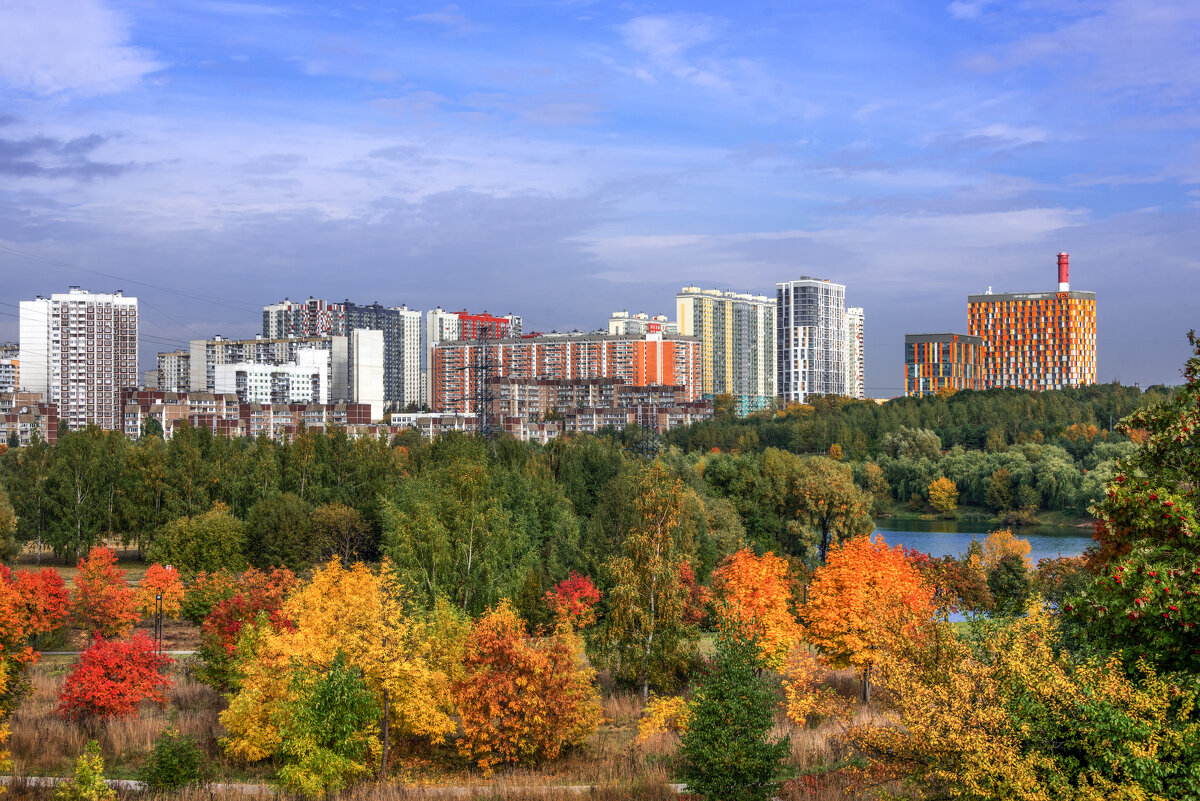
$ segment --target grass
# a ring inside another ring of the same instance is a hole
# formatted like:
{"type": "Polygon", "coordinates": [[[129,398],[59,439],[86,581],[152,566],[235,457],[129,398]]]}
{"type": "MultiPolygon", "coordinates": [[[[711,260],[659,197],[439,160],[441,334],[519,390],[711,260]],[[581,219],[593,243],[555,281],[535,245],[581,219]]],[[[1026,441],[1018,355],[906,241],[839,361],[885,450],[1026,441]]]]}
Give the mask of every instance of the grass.
{"type": "MultiPolygon", "coordinates": [[[[77,560],[65,563],[47,548],[43,547],[40,560],[35,545],[27,545],[12,565],[16,569],[35,569],[41,567],[48,567],[57,571],[69,585],[78,572],[77,560]]],[[[144,576],[149,563],[141,559],[136,548],[130,549],[118,543],[100,543],[106,545],[114,550],[118,560],[117,566],[126,572],[126,580],[136,585],[144,576]]]]}
{"type": "MultiPolygon", "coordinates": [[[[618,687],[605,672],[599,674],[604,722],[582,747],[565,752],[559,759],[535,767],[505,768],[486,778],[458,755],[452,744],[433,749],[417,745],[406,751],[399,747],[393,781],[430,788],[421,792],[390,785],[361,787],[348,796],[358,801],[396,801],[439,794],[437,788],[466,788],[471,797],[512,800],[539,798],[649,799],[677,797],[669,785],[673,782],[680,738],[672,733],[659,734],[640,744],[634,741],[644,705],[639,693],[618,687]],[[595,786],[594,791],[552,789],[581,785],[595,786]]],[[[267,763],[250,766],[234,764],[223,755],[218,742],[223,733],[217,717],[226,704],[224,697],[193,677],[186,661],[175,663],[170,674],[173,682],[166,708],[144,702],[136,718],[106,721],[88,727],[61,719],[53,711],[73,657],[47,657],[29,670],[30,691],[11,718],[11,749],[18,776],[70,776],[76,758],[90,738],[100,742],[107,778],[134,778],[159,734],[170,726],[196,739],[208,758],[212,780],[223,783],[263,783],[269,780],[275,767],[267,763]]],[[[850,756],[840,739],[841,725],[830,721],[799,728],[786,719],[780,706],[771,735],[789,737],[791,749],[783,767],[785,776],[802,777],[797,789],[784,791],[783,798],[833,798],[839,795],[799,794],[813,789],[842,787],[837,768],[850,756]],[[819,782],[803,777],[823,775],[819,782]]],[[[858,682],[852,671],[837,671],[828,683],[851,704],[858,695],[858,682]]],[[[11,798],[38,797],[40,788],[14,790],[11,798]]],[[[863,720],[872,713],[859,708],[856,719],[863,720]]],[[[188,794],[171,797],[175,801],[191,801],[188,794]]]]}

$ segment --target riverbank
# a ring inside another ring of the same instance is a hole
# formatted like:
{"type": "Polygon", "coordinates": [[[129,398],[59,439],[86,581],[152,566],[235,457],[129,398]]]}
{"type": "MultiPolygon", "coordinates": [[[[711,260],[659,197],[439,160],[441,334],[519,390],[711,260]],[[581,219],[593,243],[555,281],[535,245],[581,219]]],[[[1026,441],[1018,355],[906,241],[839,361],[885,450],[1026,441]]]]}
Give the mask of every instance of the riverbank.
{"type": "Polygon", "coordinates": [[[956,517],[948,518],[931,510],[913,511],[908,503],[895,502],[883,512],[874,516],[877,525],[883,528],[888,527],[883,523],[914,521],[932,522],[951,521],[989,526],[995,529],[1006,527],[1016,529],[1024,527],[1049,526],[1092,530],[1096,521],[1090,516],[1080,516],[1073,511],[1045,510],[1038,511],[1035,516],[1036,522],[1007,524],[1003,515],[996,515],[989,508],[974,506],[959,506],[956,517]]]}

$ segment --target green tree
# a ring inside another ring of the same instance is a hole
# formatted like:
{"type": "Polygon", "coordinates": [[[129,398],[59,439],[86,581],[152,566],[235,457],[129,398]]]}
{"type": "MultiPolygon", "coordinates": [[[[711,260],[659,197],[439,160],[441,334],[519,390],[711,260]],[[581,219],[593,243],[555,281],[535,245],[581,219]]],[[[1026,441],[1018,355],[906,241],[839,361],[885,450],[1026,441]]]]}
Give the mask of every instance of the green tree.
{"type": "Polygon", "coordinates": [[[156,740],[154,746],[138,774],[139,778],[149,789],[160,792],[178,790],[204,781],[205,765],[203,753],[191,736],[181,734],[174,728],[163,732],[156,740]]]}
{"type": "Polygon", "coordinates": [[[286,567],[294,571],[303,571],[322,559],[326,545],[313,537],[313,507],[294,493],[274,493],[252,506],[246,521],[246,556],[251,565],[258,568],[286,567]]]}
{"type": "Polygon", "coordinates": [[[246,538],[246,528],[243,522],[231,514],[225,504],[217,503],[208,512],[192,517],[183,517],[166,524],[147,552],[147,558],[153,562],[171,565],[185,576],[193,576],[200,571],[215,572],[223,570],[239,571],[245,569],[247,565],[244,553],[246,538]]]}
{"type": "Polygon", "coordinates": [[[1011,472],[1006,468],[1002,467],[993,472],[988,481],[985,502],[987,506],[996,512],[1002,514],[1012,509],[1013,504],[1012,489],[1012,479],[1011,472]]]}
{"type": "Polygon", "coordinates": [[[106,433],[93,425],[81,431],[65,433],[56,444],[46,482],[47,513],[46,517],[48,540],[56,555],[69,562],[77,558],[79,554],[99,543],[106,531],[109,521],[108,510],[109,488],[121,465],[107,465],[104,460],[106,433]]]}
{"type": "MultiPolygon", "coordinates": [[[[870,534],[875,527],[869,513],[871,499],[862,489],[855,485],[851,467],[824,457],[812,457],[803,460],[789,492],[795,503],[795,522],[800,524],[802,532],[811,532],[816,535],[816,552],[818,563],[823,564],[831,544],[851,537],[870,534]]],[[[812,546],[805,537],[805,545],[812,546]]]]}
{"type": "Polygon", "coordinates": [[[775,795],[781,761],[790,751],[789,737],[771,740],[768,735],[774,723],[775,697],[758,673],[763,666],[757,643],[734,632],[718,632],[713,670],[689,705],[691,717],[681,743],[683,765],[680,774],[689,792],[707,799],[765,801],[775,795]]]}
{"type": "Polygon", "coordinates": [[[312,536],[315,544],[325,552],[331,552],[342,560],[343,566],[348,566],[353,559],[360,558],[372,541],[372,533],[369,526],[362,518],[358,511],[342,503],[334,502],[315,507],[312,514],[312,536]]]}
{"type": "Polygon", "coordinates": [[[698,634],[684,619],[690,593],[680,578],[685,564],[677,539],[681,507],[681,482],[671,477],[661,462],[655,462],[640,473],[634,500],[638,522],[627,531],[617,553],[606,561],[602,572],[607,584],[607,612],[594,640],[595,648],[621,678],[635,682],[641,689],[644,698],[648,698],[650,685],[665,686],[672,682],[676,671],[685,665],[695,651],[698,634]]]}
{"type": "Polygon", "coordinates": [[[451,598],[459,608],[475,616],[502,598],[515,596],[535,558],[523,528],[513,526],[513,519],[504,506],[490,475],[484,446],[470,437],[444,437],[434,444],[433,458],[422,464],[416,475],[402,485],[382,509],[385,551],[397,571],[431,605],[440,594],[451,598]]]}
{"type": "Polygon", "coordinates": [[[1122,434],[1136,433],[1142,444],[1132,454],[1117,460],[1117,471],[1100,503],[1093,507],[1099,551],[1091,556],[1095,571],[1085,590],[1065,604],[1067,633],[1089,651],[1120,653],[1132,668],[1140,658],[1163,670],[1200,673],[1200,535],[1200,471],[1196,455],[1200,447],[1200,338],[1189,332],[1193,355],[1184,366],[1185,385],[1170,399],[1128,416],[1118,427],[1122,434]]]}
{"type": "Polygon", "coordinates": [[[1023,559],[1020,555],[1011,554],[1001,557],[998,563],[987,573],[987,584],[994,602],[994,610],[996,614],[1007,617],[1022,615],[1027,608],[1032,589],[1032,581],[1023,559]]]}
{"type": "Polygon", "coordinates": [[[17,539],[17,519],[7,493],[2,485],[0,485],[0,562],[10,561],[19,553],[20,545],[17,539]]]}
{"type": "Polygon", "coordinates": [[[287,704],[280,732],[280,756],[284,763],[278,774],[278,783],[284,790],[312,798],[338,794],[356,780],[369,774],[367,764],[381,711],[373,693],[369,690],[360,671],[348,665],[344,654],[338,651],[331,665],[321,671],[307,666],[296,666],[291,679],[292,699],[287,704]]]}

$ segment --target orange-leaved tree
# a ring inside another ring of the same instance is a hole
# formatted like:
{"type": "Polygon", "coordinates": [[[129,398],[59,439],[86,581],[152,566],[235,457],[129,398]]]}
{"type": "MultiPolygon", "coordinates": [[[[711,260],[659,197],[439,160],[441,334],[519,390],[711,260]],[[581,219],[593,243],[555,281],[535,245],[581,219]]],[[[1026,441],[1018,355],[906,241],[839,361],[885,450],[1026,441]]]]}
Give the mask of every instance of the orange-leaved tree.
{"type": "Polygon", "coordinates": [[[787,559],[769,552],[757,557],[752,549],[746,548],[731,555],[713,574],[714,589],[719,600],[720,625],[734,624],[739,630],[753,632],[765,665],[777,671],[782,666],[788,654],[800,639],[801,627],[789,606],[792,592],[787,559]]]}
{"type": "Polygon", "coordinates": [[[834,667],[858,667],[862,673],[864,702],[869,702],[870,670],[896,642],[918,635],[921,624],[931,619],[934,609],[934,591],[922,578],[899,545],[890,549],[880,536],[875,543],[869,537],[856,537],[829,551],[826,564],[815,571],[802,614],[806,639],[818,647],[834,667]]]}
{"type": "Polygon", "coordinates": [[[165,618],[175,619],[180,616],[185,590],[179,571],[156,563],[149,566],[139,585],[137,597],[139,610],[142,615],[149,617],[156,614],[159,594],[161,595],[162,613],[165,618]]]}
{"type": "Polygon", "coordinates": [[[106,547],[98,546],[91,549],[87,557],[79,560],[72,600],[72,612],[76,625],[84,629],[90,637],[121,637],[129,634],[140,616],[135,590],[129,586],[125,578],[126,572],[118,568],[115,552],[106,547]]]}
{"type": "Polygon", "coordinates": [[[524,622],[507,599],[477,621],[467,639],[464,677],[453,686],[464,735],[459,744],[460,753],[474,760],[486,773],[501,762],[524,763],[556,758],[564,747],[581,744],[599,725],[601,715],[597,691],[592,682],[594,671],[585,665],[575,636],[563,633],[539,639],[530,639],[524,622]]]}

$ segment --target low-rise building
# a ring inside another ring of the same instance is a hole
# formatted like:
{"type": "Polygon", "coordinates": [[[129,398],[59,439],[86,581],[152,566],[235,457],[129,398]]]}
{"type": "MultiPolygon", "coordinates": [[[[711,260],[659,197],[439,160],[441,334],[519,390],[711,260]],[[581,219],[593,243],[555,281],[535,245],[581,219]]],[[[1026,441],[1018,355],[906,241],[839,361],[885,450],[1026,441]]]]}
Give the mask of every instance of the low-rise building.
{"type": "Polygon", "coordinates": [[[29,445],[35,434],[50,444],[56,443],[58,430],[58,411],[56,403],[45,403],[43,394],[26,392],[0,393],[0,443],[15,447],[24,447],[29,445]]]}

